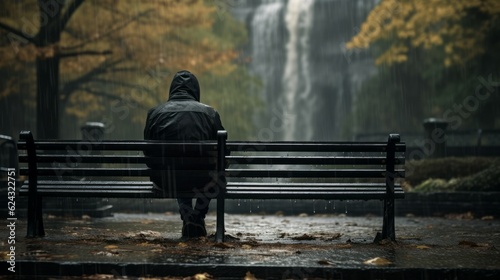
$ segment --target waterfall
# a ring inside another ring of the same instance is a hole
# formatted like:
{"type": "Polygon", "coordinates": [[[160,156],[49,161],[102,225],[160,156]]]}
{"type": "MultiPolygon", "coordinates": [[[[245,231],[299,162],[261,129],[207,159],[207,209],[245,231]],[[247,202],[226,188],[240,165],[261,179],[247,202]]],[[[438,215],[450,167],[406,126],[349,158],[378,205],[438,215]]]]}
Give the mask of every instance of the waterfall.
{"type": "Polygon", "coordinates": [[[260,4],[253,13],[250,25],[251,40],[252,44],[251,51],[252,60],[251,67],[252,72],[259,77],[262,82],[262,92],[266,107],[265,113],[255,119],[259,127],[262,128],[258,136],[259,140],[275,140],[280,139],[283,132],[282,124],[278,127],[273,127],[270,123],[270,118],[274,115],[273,111],[281,105],[281,80],[277,77],[282,77],[283,73],[284,50],[283,44],[285,33],[283,30],[282,18],[284,5],[284,0],[267,0],[260,4]]]}
{"type": "Polygon", "coordinates": [[[368,53],[346,52],[344,45],[359,29],[367,14],[379,0],[241,0],[236,12],[241,20],[245,22],[249,29],[251,46],[247,50],[252,59],[250,69],[262,82],[262,98],[265,103],[266,111],[255,120],[260,130],[257,136],[259,140],[345,140],[345,134],[353,130],[349,125],[349,119],[355,98],[356,89],[369,77],[374,74],[373,60],[368,53]]]}
{"type": "Polygon", "coordinates": [[[252,59],[258,63],[253,63],[254,71],[264,77],[274,74],[273,64],[270,65],[266,62],[272,61],[275,57],[277,49],[274,47],[279,46],[280,30],[280,14],[283,8],[283,1],[268,1],[265,3],[260,5],[256,10],[251,24],[251,28],[253,36],[252,45],[252,59]]]}
{"type": "Polygon", "coordinates": [[[315,96],[312,91],[312,84],[310,58],[310,51],[311,47],[310,36],[312,26],[313,12],[313,0],[290,0],[288,3],[285,16],[285,22],[289,37],[286,47],[286,58],[285,69],[282,81],[285,95],[286,123],[285,140],[311,140],[313,136],[312,118],[312,112],[308,109],[312,109],[315,103],[315,96]]]}

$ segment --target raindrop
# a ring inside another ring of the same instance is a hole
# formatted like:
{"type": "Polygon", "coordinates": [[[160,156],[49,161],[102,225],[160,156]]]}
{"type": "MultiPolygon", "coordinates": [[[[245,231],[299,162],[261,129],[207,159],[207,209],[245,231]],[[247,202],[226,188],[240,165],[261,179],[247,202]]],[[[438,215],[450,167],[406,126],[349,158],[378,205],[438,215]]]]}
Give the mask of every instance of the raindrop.
{"type": "Polygon", "coordinates": [[[238,199],[238,207],[241,206],[241,201],[242,200],[238,199]]]}
{"type": "Polygon", "coordinates": [[[317,213],[316,212],[316,206],[315,208],[316,204],[316,202],[313,198],[313,214],[317,213]]]}

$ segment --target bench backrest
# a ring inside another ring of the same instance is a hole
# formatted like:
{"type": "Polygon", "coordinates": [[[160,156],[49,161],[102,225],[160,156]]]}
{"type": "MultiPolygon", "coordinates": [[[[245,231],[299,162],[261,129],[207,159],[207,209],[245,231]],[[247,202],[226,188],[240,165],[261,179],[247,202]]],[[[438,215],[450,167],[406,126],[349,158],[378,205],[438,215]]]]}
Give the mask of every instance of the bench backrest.
{"type": "Polygon", "coordinates": [[[22,131],[18,144],[20,168],[20,175],[28,176],[31,187],[38,179],[70,182],[93,181],[101,181],[110,183],[114,181],[149,181],[151,177],[156,178],[168,178],[164,186],[158,186],[158,197],[176,197],[184,191],[189,193],[199,186],[190,183],[200,181],[207,182],[207,177],[215,180],[220,179],[219,174],[223,174],[224,167],[219,158],[218,152],[225,144],[227,136],[226,131],[219,131],[217,141],[178,142],[180,141],[105,141],[39,140],[35,141],[30,131],[22,131]]]}
{"type": "Polygon", "coordinates": [[[405,149],[405,144],[400,142],[399,135],[391,134],[387,142],[228,142],[227,146],[232,154],[226,158],[230,165],[226,170],[228,197],[237,198],[250,198],[261,199],[273,197],[280,198],[296,198],[355,199],[360,199],[365,195],[367,200],[377,197],[386,198],[388,194],[397,198],[404,195],[397,179],[404,177],[405,149]]]}

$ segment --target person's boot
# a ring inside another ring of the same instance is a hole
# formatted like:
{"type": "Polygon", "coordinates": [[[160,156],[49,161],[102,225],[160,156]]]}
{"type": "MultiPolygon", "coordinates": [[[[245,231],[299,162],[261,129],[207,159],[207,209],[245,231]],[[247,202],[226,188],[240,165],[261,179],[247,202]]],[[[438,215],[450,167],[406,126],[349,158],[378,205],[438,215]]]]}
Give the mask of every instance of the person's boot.
{"type": "Polygon", "coordinates": [[[201,218],[196,216],[197,217],[191,217],[188,219],[183,220],[182,237],[185,238],[191,238],[206,237],[207,235],[207,231],[206,231],[204,219],[201,218]]]}
{"type": "Polygon", "coordinates": [[[207,235],[206,227],[205,224],[204,219],[200,217],[196,217],[195,222],[197,230],[198,237],[206,237],[207,235]]]}
{"type": "Polygon", "coordinates": [[[187,228],[187,224],[186,221],[183,220],[182,234],[182,238],[188,238],[189,236],[187,228]]]}

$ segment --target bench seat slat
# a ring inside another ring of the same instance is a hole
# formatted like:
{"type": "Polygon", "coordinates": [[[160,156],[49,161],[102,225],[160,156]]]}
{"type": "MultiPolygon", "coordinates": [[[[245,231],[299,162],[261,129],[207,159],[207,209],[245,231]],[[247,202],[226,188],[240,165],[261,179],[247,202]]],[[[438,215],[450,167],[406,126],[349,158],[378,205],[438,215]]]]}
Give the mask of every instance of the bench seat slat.
{"type": "MultiPolygon", "coordinates": [[[[280,188],[294,188],[306,190],[310,188],[320,189],[321,188],[330,188],[334,189],[351,188],[357,189],[358,188],[377,188],[386,189],[386,183],[298,183],[276,182],[271,182],[267,183],[263,182],[227,182],[227,188],[250,188],[261,189],[269,188],[273,189],[280,188]]],[[[395,184],[394,187],[401,187],[400,184],[395,184]]]]}
{"type": "MultiPolygon", "coordinates": [[[[387,148],[387,143],[381,142],[364,142],[366,143],[359,142],[355,143],[351,142],[288,142],[284,141],[264,142],[234,141],[227,144],[228,149],[233,152],[257,151],[259,152],[263,151],[272,152],[386,152],[387,148]]],[[[405,144],[395,144],[396,152],[405,152],[406,148],[405,144]]]]}
{"type": "MultiPolygon", "coordinates": [[[[45,185],[52,185],[56,186],[59,185],[63,186],[80,185],[94,185],[113,186],[117,185],[118,186],[132,186],[136,187],[141,186],[151,186],[154,184],[150,181],[133,181],[129,180],[123,181],[116,180],[118,181],[91,180],[79,181],[54,180],[38,180],[38,184],[45,185]]],[[[25,181],[22,185],[27,185],[29,181],[25,181]]]]}
{"type": "MultiPolygon", "coordinates": [[[[55,184],[45,183],[47,184],[39,184],[39,188],[47,189],[62,190],[91,190],[89,189],[96,190],[108,190],[106,189],[113,190],[153,190],[154,188],[152,184],[148,186],[149,185],[140,185],[136,186],[130,185],[120,185],[104,184],[100,185],[94,184],[82,184],[78,185],[72,184],[65,185],[55,184]]],[[[27,192],[29,187],[25,185],[20,188],[20,193],[27,192]]]]}
{"type": "MultiPolygon", "coordinates": [[[[359,193],[361,192],[347,192],[343,191],[337,192],[319,192],[313,193],[276,191],[262,192],[243,191],[239,192],[235,191],[229,191],[225,194],[225,198],[234,199],[318,199],[333,200],[338,199],[343,200],[368,200],[377,199],[382,200],[388,197],[385,191],[359,193]]],[[[398,199],[404,198],[404,192],[395,192],[394,197],[398,199]]]]}
{"type": "MultiPolygon", "coordinates": [[[[38,150],[54,151],[59,150],[69,151],[70,150],[86,152],[106,150],[107,151],[150,151],[157,154],[160,151],[164,153],[181,154],[185,155],[186,154],[200,155],[204,153],[208,153],[217,151],[217,143],[212,141],[200,142],[180,142],[158,141],[118,141],[114,140],[94,141],[82,141],[60,140],[56,141],[46,140],[37,140],[34,147],[38,150]]],[[[26,141],[20,140],[18,143],[18,150],[25,150],[27,147],[26,141]]]]}
{"type": "MultiPolygon", "coordinates": [[[[256,169],[226,169],[226,177],[267,178],[265,177],[273,178],[277,177],[298,178],[385,178],[386,169],[304,169],[282,170],[256,169]]],[[[396,178],[400,178],[404,177],[404,170],[396,170],[394,175],[396,178]]]]}
{"type": "MultiPolygon", "coordinates": [[[[169,170],[153,170],[146,168],[75,168],[63,167],[59,168],[55,167],[39,167],[36,171],[39,176],[100,176],[119,177],[123,176],[142,177],[147,177],[153,175],[159,175],[169,170]]],[[[190,178],[195,177],[207,177],[212,170],[177,170],[172,173],[179,177],[186,177],[190,178]]],[[[28,168],[21,168],[19,173],[22,175],[29,175],[28,168]]]]}
{"type": "MultiPolygon", "coordinates": [[[[37,162],[42,163],[53,163],[72,164],[79,163],[77,164],[88,163],[103,163],[142,164],[147,164],[145,163],[157,164],[166,163],[171,164],[175,163],[192,164],[198,164],[201,162],[214,162],[214,157],[168,157],[170,156],[162,157],[145,157],[142,155],[81,155],[61,154],[56,155],[37,155],[37,162]]],[[[26,163],[28,162],[28,156],[19,156],[19,162],[26,163]]]]}
{"type": "MultiPolygon", "coordinates": [[[[136,182],[124,181],[119,182],[115,181],[90,181],[92,182],[83,181],[78,183],[74,181],[39,181],[37,188],[38,193],[44,196],[65,197],[73,197],[77,196],[92,197],[118,197],[159,198],[182,197],[192,197],[194,192],[178,190],[175,192],[175,196],[169,196],[169,192],[164,192],[155,186],[152,182],[146,181],[140,181],[136,182]]],[[[19,190],[19,196],[27,196],[29,190],[28,181],[25,181],[19,190]]]]}
{"type": "MultiPolygon", "coordinates": [[[[305,195],[314,195],[328,193],[356,193],[360,194],[369,193],[386,193],[386,190],[381,188],[376,189],[370,188],[311,188],[306,190],[283,188],[269,188],[265,189],[259,188],[260,189],[252,188],[228,188],[226,193],[242,193],[246,192],[265,193],[292,193],[297,194],[301,193],[305,195]]],[[[395,189],[395,193],[401,192],[401,189],[395,189]]]]}
{"type": "MultiPolygon", "coordinates": [[[[250,164],[291,164],[296,165],[307,164],[320,165],[320,164],[331,165],[386,165],[386,157],[344,157],[322,156],[227,156],[226,158],[229,164],[241,164],[245,165],[250,164]]],[[[404,164],[405,160],[404,157],[397,157],[395,164],[404,164]]]]}

